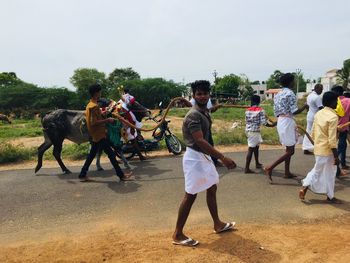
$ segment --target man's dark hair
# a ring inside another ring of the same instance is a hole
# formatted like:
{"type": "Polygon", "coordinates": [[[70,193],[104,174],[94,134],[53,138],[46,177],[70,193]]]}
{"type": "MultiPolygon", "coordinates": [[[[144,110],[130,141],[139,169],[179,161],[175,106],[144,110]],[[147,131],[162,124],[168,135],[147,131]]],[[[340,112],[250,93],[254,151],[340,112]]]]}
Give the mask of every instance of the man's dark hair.
{"type": "Polygon", "coordinates": [[[347,98],[350,98],[350,92],[348,91],[347,91],[343,93],[343,96],[347,98]]]}
{"type": "Polygon", "coordinates": [[[210,82],[206,80],[198,80],[196,81],[192,83],[191,82],[191,87],[193,95],[194,95],[197,90],[205,91],[206,92],[210,92],[210,82]]]}
{"type": "Polygon", "coordinates": [[[292,73],[286,73],[281,76],[279,81],[283,88],[284,87],[289,87],[290,83],[292,83],[295,77],[292,73]]]}
{"type": "Polygon", "coordinates": [[[259,105],[261,100],[260,98],[261,97],[257,95],[253,95],[251,98],[251,103],[252,107],[254,105],[259,105]]]}
{"type": "Polygon", "coordinates": [[[103,108],[104,107],[108,107],[111,101],[110,99],[104,98],[100,98],[100,100],[99,98],[97,102],[99,106],[99,107],[103,108]]]}
{"type": "Polygon", "coordinates": [[[331,90],[332,91],[338,95],[339,96],[343,95],[344,90],[342,86],[338,85],[334,86],[333,86],[331,90]]]}
{"type": "Polygon", "coordinates": [[[332,105],[336,104],[337,102],[338,95],[334,92],[332,91],[328,91],[323,94],[322,102],[323,106],[327,106],[330,107],[332,105]]]}
{"type": "Polygon", "coordinates": [[[90,86],[89,89],[89,93],[91,97],[93,97],[95,93],[96,93],[102,90],[102,88],[100,84],[94,84],[90,86]]]}
{"type": "Polygon", "coordinates": [[[124,90],[124,93],[129,93],[131,91],[129,90],[131,89],[127,88],[122,89],[124,90]]]}

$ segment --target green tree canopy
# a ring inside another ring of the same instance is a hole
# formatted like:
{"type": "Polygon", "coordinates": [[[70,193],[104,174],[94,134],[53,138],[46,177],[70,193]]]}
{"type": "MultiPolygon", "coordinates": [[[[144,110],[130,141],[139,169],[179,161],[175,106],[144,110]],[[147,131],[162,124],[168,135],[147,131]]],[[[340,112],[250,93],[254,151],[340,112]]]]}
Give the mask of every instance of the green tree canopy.
{"type": "MultiPolygon", "coordinates": [[[[138,102],[147,107],[152,108],[156,108],[158,104],[162,101],[164,105],[168,105],[171,99],[175,97],[181,96],[185,91],[185,86],[179,84],[172,81],[165,80],[161,78],[149,78],[145,79],[138,79],[128,80],[123,82],[124,87],[130,88],[130,94],[134,96],[138,102]]],[[[114,99],[119,95],[114,90],[112,97],[114,99]]]]}
{"type": "Polygon", "coordinates": [[[107,87],[107,81],[104,73],[92,68],[80,68],[75,70],[73,76],[69,79],[72,84],[76,89],[77,94],[81,104],[86,104],[90,97],[88,90],[89,86],[97,83],[101,85],[105,90],[108,94],[107,87]]]}
{"type": "Polygon", "coordinates": [[[266,81],[267,87],[267,89],[273,89],[280,88],[279,80],[280,78],[283,74],[284,73],[279,70],[275,70],[273,74],[271,75],[270,76],[268,80],[266,81]]]}
{"type": "Polygon", "coordinates": [[[4,72],[0,73],[0,87],[6,87],[16,85],[23,82],[21,80],[17,78],[17,75],[13,72],[4,72]]]}
{"type": "Polygon", "coordinates": [[[140,79],[140,75],[130,67],[126,68],[117,68],[112,71],[109,75],[108,77],[108,81],[115,87],[117,87],[123,84],[123,82],[130,80],[140,79]]]}
{"type": "Polygon", "coordinates": [[[80,106],[77,102],[77,95],[76,93],[65,88],[60,88],[56,87],[50,88],[41,88],[36,85],[25,82],[18,78],[15,73],[0,73],[0,110],[4,112],[19,111],[23,111],[24,115],[34,114],[34,112],[45,111],[58,108],[76,109],[80,106]]]}
{"type": "Polygon", "coordinates": [[[221,78],[217,78],[217,83],[215,86],[215,92],[223,93],[227,93],[231,94],[235,97],[238,97],[239,93],[239,86],[242,82],[242,81],[241,77],[234,74],[229,74],[231,75],[227,75],[221,78]]]}

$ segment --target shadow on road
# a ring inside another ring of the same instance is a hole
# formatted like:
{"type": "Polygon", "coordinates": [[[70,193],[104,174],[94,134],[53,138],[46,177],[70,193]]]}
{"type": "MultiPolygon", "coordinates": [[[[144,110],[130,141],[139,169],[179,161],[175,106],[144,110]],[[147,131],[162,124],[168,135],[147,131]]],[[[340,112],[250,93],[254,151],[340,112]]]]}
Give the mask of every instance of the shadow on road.
{"type": "Polygon", "coordinates": [[[345,210],[343,211],[350,212],[350,202],[344,201],[346,200],[341,200],[342,202],[342,204],[337,204],[331,203],[326,200],[326,194],[325,197],[323,200],[317,199],[310,199],[303,201],[304,204],[308,206],[315,205],[323,204],[324,205],[330,205],[338,209],[345,210]]]}
{"type": "Polygon", "coordinates": [[[222,233],[218,239],[211,243],[207,244],[200,244],[199,249],[206,249],[221,253],[230,255],[238,258],[240,261],[249,263],[262,262],[278,262],[282,259],[280,255],[263,247],[258,243],[254,241],[243,237],[236,233],[236,232],[230,232],[222,233]]]}

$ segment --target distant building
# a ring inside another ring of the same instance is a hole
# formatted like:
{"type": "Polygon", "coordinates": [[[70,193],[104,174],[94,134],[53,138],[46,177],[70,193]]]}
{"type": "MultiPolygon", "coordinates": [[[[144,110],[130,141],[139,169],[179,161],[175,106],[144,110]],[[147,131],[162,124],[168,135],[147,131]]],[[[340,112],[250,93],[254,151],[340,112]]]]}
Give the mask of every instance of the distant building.
{"type": "MultiPolygon", "coordinates": [[[[267,89],[267,85],[265,84],[252,84],[250,85],[254,91],[255,96],[256,95],[259,95],[261,99],[261,100],[265,100],[266,98],[266,97],[265,93],[267,89]]],[[[241,85],[237,88],[240,90],[243,90],[245,87],[245,85],[241,85]]]]}
{"type": "Polygon", "coordinates": [[[265,100],[266,98],[267,85],[265,84],[254,84],[250,86],[253,88],[254,92],[254,94],[259,95],[261,99],[261,100],[265,100]]]}
{"type": "MultiPolygon", "coordinates": [[[[323,92],[325,92],[330,91],[332,87],[340,82],[340,78],[337,75],[337,71],[338,73],[339,69],[333,69],[326,72],[325,76],[321,77],[321,83],[323,86],[323,92]]],[[[309,93],[314,89],[314,86],[318,83],[307,83],[306,92],[309,93]]]]}

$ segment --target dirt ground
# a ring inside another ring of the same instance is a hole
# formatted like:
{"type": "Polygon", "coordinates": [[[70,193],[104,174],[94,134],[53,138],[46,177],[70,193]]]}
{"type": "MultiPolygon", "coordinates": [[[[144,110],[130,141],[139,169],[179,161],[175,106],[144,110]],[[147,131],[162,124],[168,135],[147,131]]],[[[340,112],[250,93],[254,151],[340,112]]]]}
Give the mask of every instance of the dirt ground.
{"type": "MultiPolygon", "coordinates": [[[[238,226],[238,230],[221,234],[221,235],[214,234],[209,221],[207,225],[192,227],[188,226],[186,233],[200,241],[199,247],[194,248],[182,247],[171,245],[171,239],[172,229],[159,229],[151,231],[129,225],[126,221],[122,226],[112,221],[98,221],[94,227],[79,228],[76,233],[69,235],[56,229],[50,237],[45,237],[34,240],[25,236],[20,237],[20,242],[0,246],[0,262],[132,262],[271,262],[350,262],[350,215],[345,217],[310,222],[281,224],[242,224],[238,226]]],[[[35,161],[0,165],[0,171],[19,169],[34,169],[35,165],[35,161]]],[[[34,138],[23,138],[10,141],[14,144],[22,144],[28,147],[38,146],[43,140],[42,136],[34,138]]],[[[247,145],[221,146],[217,148],[224,152],[246,151],[247,145]]],[[[170,155],[167,151],[149,152],[148,158],[157,158],[170,155]]],[[[67,166],[81,166],[84,161],[72,161],[64,160],[67,166]]],[[[55,161],[45,161],[43,167],[59,167],[55,161]]],[[[282,146],[262,145],[261,149],[278,149],[282,146]]],[[[172,118],[172,125],[181,126],[180,120],[172,118]]],[[[109,162],[104,155],[102,162],[109,162]]]]}
{"type": "Polygon", "coordinates": [[[84,231],[78,235],[63,235],[56,234],[49,238],[38,241],[32,240],[0,247],[0,262],[127,262],[252,262],[350,262],[350,216],[320,222],[304,223],[262,225],[256,224],[243,224],[236,226],[238,230],[221,234],[214,234],[210,225],[191,227],[187,228],[187,233],[199,240],[200,244],[195,248],[175,246],[171,244],[172,229],[162,229],[154,231],[136,230],[124,223],[123,228],[119,225],[101,222],[90,232],[84,231]]]}

